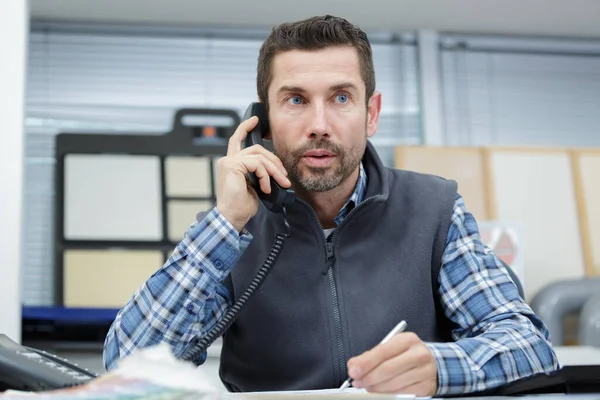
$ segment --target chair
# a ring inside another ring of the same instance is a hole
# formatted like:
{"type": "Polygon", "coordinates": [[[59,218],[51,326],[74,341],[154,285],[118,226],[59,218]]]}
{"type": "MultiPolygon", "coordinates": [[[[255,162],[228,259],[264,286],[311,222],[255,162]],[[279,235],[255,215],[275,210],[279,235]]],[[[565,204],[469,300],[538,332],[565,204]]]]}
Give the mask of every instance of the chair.
{"type": "MultiPolygon", "coordinates": [[[[600,292],[600,278],[581,278],[583,279],[567,280],[553,283],[546,286],[535,295],[532,301],[531,306],[533,310],[547,325],[551,335],[553,344],[559,346],[564,345],[563,318],[568,314],[580,312],[591,297],[600,292]]],[[[591,315],[594,313],[590,310],[587,315],[591,315]]],[[[596,305],[600,304],[598,301],[596,305]]]]}
{"type": "Polygon", "coordinates": [[[581,346],[591,346],[600,347],[600,293],[598,293],[589,298],[584,305],[580,313],[578,339],[581,346]]]}
{"type": "Polygon", "coordinates": [[[519,295],[524,299],[525,297],[523,286],[518,277],[511,267],[510,267],[505,263],[501,260],[500,260],[505,267],[510,277],[517,287],[519,295]]]}

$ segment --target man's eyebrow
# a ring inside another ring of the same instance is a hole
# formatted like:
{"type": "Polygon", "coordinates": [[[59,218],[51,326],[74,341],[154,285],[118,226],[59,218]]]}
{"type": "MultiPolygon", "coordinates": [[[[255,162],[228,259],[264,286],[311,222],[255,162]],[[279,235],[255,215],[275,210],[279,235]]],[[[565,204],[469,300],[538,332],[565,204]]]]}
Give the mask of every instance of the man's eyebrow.
{"type": "Polygon", "coordinates": [[[278,93],[290,92],[301,93],[305,93],[305,91],[303,88],[296,86],[290,86],[284,85],[286,86],[282,86],[278,91],[278,93]]]}
{"type": "MultiPolygon", "coordinates": [[[[354,83],[350,82],[344,82],[337,84],[330,87],[330,91],[336,91],[346,89],[358,90],[358,87],[354,83]]],[[[299,93],[304,93],[307,91],[301,87],[297,86],[283,85],[278,91],[278,93],[284,93],[288,92],[299,93]]]]}
{"type": "Polygon", "coordinates": [[[344,83],[337,84],[333,86],[330,87],[330,90],[333,91],[341,90],[345,89],[349,89],[358,90],[357,86],[354,84],[350,82],[342,82],[344,83]]]}

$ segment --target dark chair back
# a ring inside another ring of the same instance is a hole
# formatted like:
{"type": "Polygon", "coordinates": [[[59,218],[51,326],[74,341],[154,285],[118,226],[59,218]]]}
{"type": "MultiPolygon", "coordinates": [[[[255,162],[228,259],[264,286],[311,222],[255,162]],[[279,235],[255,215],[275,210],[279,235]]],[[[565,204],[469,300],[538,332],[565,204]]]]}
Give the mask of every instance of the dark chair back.
{"type": "Polygon", "coordinates": [[[505,267],[508,272],[509,275],[517,287],[519,295],[524,299],[525,297],[523,287],[519,279],[516,274],[512,269],[511,267],[501,260],[500,259],[501,262],[505,267]]]}

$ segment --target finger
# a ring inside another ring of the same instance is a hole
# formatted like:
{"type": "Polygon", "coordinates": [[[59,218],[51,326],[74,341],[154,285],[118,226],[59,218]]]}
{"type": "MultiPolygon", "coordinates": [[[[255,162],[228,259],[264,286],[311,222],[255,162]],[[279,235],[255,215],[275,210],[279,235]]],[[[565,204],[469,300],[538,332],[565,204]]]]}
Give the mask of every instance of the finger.
{"type": "MultiPolygon", "coordinates": [[[[258,156],[261,163],[262,162],[268,173],[271,176],[276,180],[279,185],[285,188],[290,187],[291,183],[283,171],[285,171],[282,166],[280,167],[269,159],[261,158],[261,156],[258,156]]],[[[265,150],[267,154],[273,154],[266,150],[265,150]]]]}
{"type": "Polygon", "coordinates": [[[269,194],[271,191],[270,181],[269,180],[270,176],[264,164],[255,155],[254,157],[245,157],[242,161],[244,167],[247,172],[251,172],[255,174],[259,182],[260,190],[265,193],[269,194]]]}
{"type": "Polygon", "coordinates": [[[406,352],[383,362],[359,379],[355,379],[352,386],[359,387],[369,387],[377,385],[407,371],[416,366],[408,362],[406,352]]]}
{"type": "Polygon", "coordinates": [[[240,124],[229,140],[227,152],[228,156],[239,153],[242,148],[242,144],[248,133],[256,126],[258,122],[258,116],[254,116],[240,123],[240,124]]]}
{"type": "Polygon", "coordinates": [[[266,193],[270,193],[270,182],[269,178],[272,176],[282,187],[287,187],[291,186],[291,182],[289,180],[275,164],[260,155],[247,155],[242,160],[242,164],[247,172],[254,172],[259,180],[261,190],[266,193]]]}
{"type": "Polygon", "coordinates": [[[277,166],[287,177],[288,174],[283,165],[280,159],[273,153],[262,146],[252,146],[247,149],[245,149],[242,151],[252,154],[260,154],[264,156],[277,166]]]}
{"type": "Polygon", "coordinates": [[[372,371],[378,366],[387,360],[403,353],[418,341],[418,337],[413,333],[410,332],[398,334],[385,343],[380,344],[358,356],[353,358],[348,361],[349,376],[355,380],[360,380],[372,371]]]}
{"type": "Polygon", "coordinates": [[[370,392],[379,393],[413,393],[409,391],[416,386],[423,382],[431,382],[434,371],[430,365],[423,365],[393,376],[389,379],[372,386],[366,386],[365,389],[370,392]]]}
{"type": "Polygon", "coordinates": [[[258,179],[259,179],[259,183],[261,191],[267,194],[271,193],[270,176],[265,167],[261,164],[259,164],[255,171],[255,173],[258,179]]]}

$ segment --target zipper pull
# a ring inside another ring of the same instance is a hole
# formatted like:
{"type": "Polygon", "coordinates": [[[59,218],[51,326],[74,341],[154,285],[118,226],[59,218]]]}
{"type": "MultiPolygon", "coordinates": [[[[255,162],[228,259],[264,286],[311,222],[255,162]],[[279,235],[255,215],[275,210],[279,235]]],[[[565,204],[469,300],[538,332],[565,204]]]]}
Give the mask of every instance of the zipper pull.
{"type": "Polygon", "coordinates": [[[326,262],[328,265],[327,267],[322,273],[323,276],[327,276],[329,272],[329,271],[333,265],[334,256],[333,245],[328,239],[325,243],[326,253],[326,262]]]}
{"type": "Polygon", "coordinates": [[[334,259],[334,256],[333,245],[330,241],[326,241],[326,251],[327,261],[330,262],[334,259]]]}

